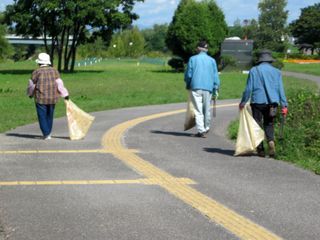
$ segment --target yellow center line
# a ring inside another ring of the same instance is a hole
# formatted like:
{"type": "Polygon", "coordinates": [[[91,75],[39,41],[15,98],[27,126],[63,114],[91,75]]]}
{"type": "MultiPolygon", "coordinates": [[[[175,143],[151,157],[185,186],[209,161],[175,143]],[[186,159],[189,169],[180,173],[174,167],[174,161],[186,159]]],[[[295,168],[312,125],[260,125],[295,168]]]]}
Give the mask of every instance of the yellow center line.
{"type": "MultiPolygon", "coordinates": [[[[154,185],[159,185],[163,184],[163,180],[148,178],[150,179],[137,179],[115,180],[66,180],[44,181],[0,181],[0,186],[25,186],[46,185],[100,185],[129,184],[133,184],[154,185]]],[[[176,178],[174,181],[184,184],[196,184],[195,182],[190,179],[186,178],[176,178]]]]}
{"type": "MultiPolygon", "coordinates": [[[[132,152],[127,150],[122,143],[122,137],[127,130],[143,122],[184,112],[186,110],[176,110],[178,111],[173,111],[146,116],[127,121],[112,128],[103,136],[102,143],[103,148],[112,153],[117,158],[122,161],[131,168],[149,179],[152,179],[158,182],[160,186],[176,197],[199,211],[213,221],[219,224],[237,236],[241,239],[260,240],[272,240],[281,239],[280,237],[269,231],[211,198],[182,182],[178,182],[175,177],[153,165],[132,152]]],[[[224,105],[219,105],[216,107],[233,107],[239,104],[226,104],[224,105]]]]}

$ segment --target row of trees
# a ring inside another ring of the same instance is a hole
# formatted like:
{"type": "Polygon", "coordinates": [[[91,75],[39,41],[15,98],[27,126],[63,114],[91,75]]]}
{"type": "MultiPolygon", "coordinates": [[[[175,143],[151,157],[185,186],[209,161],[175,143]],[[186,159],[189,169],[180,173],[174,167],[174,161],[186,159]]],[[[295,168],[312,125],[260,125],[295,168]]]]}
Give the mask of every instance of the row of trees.
{"type": "MultiPolygon", "coordinates": [[[[300,18],[290,24],[289,29],[286,24],[288,13],[285,9],[288,0],[260,0],[258,7],[260,12],[258,20],[252,19],[241,22],[238,19],[232,27],[228,27],[225,21],[225,16],[214,0],[181,0],[170,24],[156,25],[150,29],[141,30],[131,27],[131,22],[139,17],[132,10],[135,3],[142,0],[89,0],[85,1],[75,0],[64,1],[58,0],[36,0],[32,1],[16,0],[13,5],[8,5],[5,13],[4,20],[16,34],[35,37],[44,36],[46,40],[45,50],[52,56],[58,56],[58,70],[73,71],[77,54],[85,57],[104,54],[116,57],[137,57],[148,51],[170,52],[175,55],[180,56],[185,63],[191,55],[195,53],[196,44],[200,39],[207,40],[210,46],[210,54],[214,56],[218,54],[222,41],[228,36],[237,36],[254,40],[256,49],[267,48],[277,52],[285,52],[287,45],[286,38],[290,33],[297,38],[298,43],[307,43],[317,46],[320,42],[320,3],[303,9],[300,18]],[[53,44],[49,45],[49,39],[53,44]]],[[[0,59],[5,54],[4,49],[8,49],[4,39],[0,37],[0,59]]],[[[3,36],[4,28],[0,26],[0,36],[3,36]]]]}
{"type": "Polygon", "coordinates": [[[64,71],[73,71],[75,63],[76,55],[78,46],[87,42],[93,42],[99,35],[109,45],[114,31],[127,27],[138,17],[132,10],[135,3],[144,0],[88,0],[84,1],[80,0],[70,0],[66,1],[58,0],[36,0],[30,1],[20,0],[16,0],[13,4],[6,7],[5,16],[6,23],[13,28],[15,33],[19,35],[36,37],[43,36],[45,40],[45,49],[53,58],[57,52],[58,60],[58,70],[62,70],[62,64],[64,71]]]}
{"type": "Polygon", "coordinates": [[[291,36],[295,37],[295,44],[308,44],[313,46],[313,49],[320,49],[320,3],[301,9],[300,17],[292,22],[288,25],[286,25],[287,17],[288,13],[285,9],[287,1],[270,0],[268,1],[261,1],[259,4],[260,15],[258,21],[254,19],[241,21],[238,19],[234,22],[234,26],[229,27],[228,37],[237,36],[243,38],[254,39],[257,48],[267,47],[277,52],[284,52],[287,46],[286,37],[291,36]]]}

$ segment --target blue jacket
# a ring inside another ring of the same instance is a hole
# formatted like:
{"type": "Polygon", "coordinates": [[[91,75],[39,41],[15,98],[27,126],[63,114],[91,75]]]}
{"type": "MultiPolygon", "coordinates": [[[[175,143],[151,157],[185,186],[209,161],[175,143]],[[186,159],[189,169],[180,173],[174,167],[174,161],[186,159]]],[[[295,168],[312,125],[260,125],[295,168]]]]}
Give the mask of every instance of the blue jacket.
{"type": "Polygon", "coordinates": [[[193,90],[206,90],[212,93],[215,90],[219,89],[220,83],[216,62],[216,61],[205,52],[200,52],[199,54],[192,56],[189,60],[187,70],[186,70],[184,79],[186,83],[186,88],[193,90]]]}
{"type": "Polygon", "coordinates": [[[245,103],[251,98],[251,103],[262,104],[266,104],[277,103],[284,107],[288,105],[285,94],[283,86],[281,71],[274,67],[270,63],[264,62],[257,66],[252,68],[249,73],[245,90],[242,97],[241,103],[245,103]]]}

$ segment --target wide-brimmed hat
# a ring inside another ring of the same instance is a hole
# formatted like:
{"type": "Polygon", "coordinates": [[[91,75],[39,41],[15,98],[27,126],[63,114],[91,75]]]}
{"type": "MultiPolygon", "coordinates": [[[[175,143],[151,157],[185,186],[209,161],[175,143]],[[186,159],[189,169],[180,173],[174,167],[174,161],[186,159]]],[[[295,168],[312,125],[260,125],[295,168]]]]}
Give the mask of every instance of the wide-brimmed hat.
{"type": "Polygon", "coordinates": [[[40,64],[41,65],[51,65],[50,57],[51,56],[46,53],[41,53],[38,55],[38,59],[36,59],[36,63],[40,64]]]}
{"type": "Polygon", "coordinates": [[[271,54],[273,53],[269,50],[265,49],[265,50],[260,51],[259,56],[258,63],[263,62],[274,62],[276,61],[272,56],[271,54]]]}

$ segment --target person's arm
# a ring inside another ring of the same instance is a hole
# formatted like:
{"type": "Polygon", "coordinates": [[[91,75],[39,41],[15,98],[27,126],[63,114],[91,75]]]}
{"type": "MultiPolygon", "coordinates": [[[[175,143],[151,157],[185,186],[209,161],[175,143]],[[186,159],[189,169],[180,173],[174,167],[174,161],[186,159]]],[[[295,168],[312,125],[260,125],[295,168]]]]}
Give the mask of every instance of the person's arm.
{"type": "Polygon", "coordinates": [[[282,109],[281,111],[282,115],[286,116],[288,113],[288,105],[284,90],[282,78],[282,76],[280,73],[279,91],[280,99],[280,104],[282,109]]]}
{"type": "Polygon", "coordinates": [[[213,93],[218,92],[220,88],[220,80],[218,70],[217,65],[215,61],[213,61],[214,75],[214,86],[213,93]]]}
{"type": "Polygon", "coordinates": [[[239,108],[242,109],[245,105],[246,103],[249,99],[251,95],[253,86],[252,87],[253,83],[253,72],[251,71],[250,70],[249,75],[247,79],[247,82],[246,87],[243,93],[241,101],[239,105],[239,108]]]}
{"type": "Polygon", "coordinates": [[[61,78],[57,78],[59,79],[56,79],[56,83],[57,85],[58,91],[61,97],[65,98],[67,101],[69,98],[69,93],[68,91],[64,86],[63,82],[61,78]]]}
{"type": "Polygon", "coordinates": [[[27,90],[27,94],[31,99],[34,95],[35,85],[33,81],[30,79],[29,80],[27,90]]]}
{"type": "Polygon", "coordinates": [[[184,76],[184,80],[186,84],[186,89],[190,89],[190,86],[193,74],[192,61],[191,59],[190,59],[187,66],[187,69],[184,76]]]}

